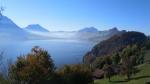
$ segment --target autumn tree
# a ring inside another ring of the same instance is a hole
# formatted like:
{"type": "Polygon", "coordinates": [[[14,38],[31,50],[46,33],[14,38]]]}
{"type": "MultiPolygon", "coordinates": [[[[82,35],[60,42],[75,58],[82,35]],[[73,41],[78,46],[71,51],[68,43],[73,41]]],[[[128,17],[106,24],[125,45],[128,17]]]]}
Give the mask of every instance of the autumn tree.
{"type": "Polygon", "coordinates": [[[49,82],[53,80],[51,80],[53,76],[53,73],[55,69],[53,62],[53,61],[47,51],[43,49],[36,46],[37,47],[32,48],[31,52],[27,55],[26,56],[22,56],[18,57],[18,58],[15,64],[11,65],[9,68],[9,77],[11,81],[12,84],[46,84],[51,83],[49,82]]]}

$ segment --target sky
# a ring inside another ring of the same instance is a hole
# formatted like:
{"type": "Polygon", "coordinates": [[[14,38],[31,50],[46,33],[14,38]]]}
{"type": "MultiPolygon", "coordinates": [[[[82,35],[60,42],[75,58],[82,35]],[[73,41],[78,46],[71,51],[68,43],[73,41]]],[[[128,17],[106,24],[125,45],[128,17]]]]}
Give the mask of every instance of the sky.
{"type": "Polygon", "coordinates": [[[39,24],[47,29],[51,31],[69,31],[78,30],[85,27],[89,27],[93,26],[99,29],[100,30],[106,30],[114,27],[118,27],[119,30],[139,31],[143,32],[147,34],[150,34],[150,0],[0,0],[1,1],[1,5],[4,6],[5,10],[3,13],[6,16],[10,18],[19,26],[23,28],[30,24],[39,24]]]}

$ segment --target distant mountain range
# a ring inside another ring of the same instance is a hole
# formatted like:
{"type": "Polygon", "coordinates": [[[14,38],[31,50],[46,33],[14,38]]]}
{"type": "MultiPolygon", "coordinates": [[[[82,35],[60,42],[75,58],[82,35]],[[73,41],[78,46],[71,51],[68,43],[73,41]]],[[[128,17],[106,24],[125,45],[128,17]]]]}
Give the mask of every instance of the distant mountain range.
{"type": "Polygon", "coordinates": [[[0,19],[0,36],[1,40],[3,39],[7,40],[11,39],[9,40],[17,40],[15,39],[20,40],[35,39],[46,39],[50,38],[48,36],[44,36],[40,34],[30,33],[33,32],[50,32],[39,25],[37,24],[29,25],[27,28],[23,29],[25,28],[21,28],[17,25],[10,19],[6,16],[1,16],[0,19]]]}
{"type": "Polygon", "coordinates": [[[97,28],[93,27],[87,27],[77,31],[65,31],[61,32],[57,31],[53,32],[54,31],[49,32],[49,31],[38,24],[33,24],[29,25],[25,28],[21,28],[15,24],[12,20],[5,16],[2,16],[0,19],[0,37],[6,39],[6,38],[11,39],[62,39],[75,40],[92,41],[99,41],[97,42],[105,40],[116,34],[120,33],[123,31],[119,31],[117,28],[113,28],[109,30],[99,31],[97,28]]]}
{"type": "Polygon", "coordinates": [[[93,28],[86,28],[82,29],[82,31],[79,30],[76,36],[77,36],[77,38],[84,40],[96,41],[99,42],[107,39],[116,34],[119,34],[126,31],[120,31],[115,27],[111,29],[102,31],[99,31],[98,29],[91,27],[93,28]]]}
{"type": "Polygon", "coordinates": [[[30,25],[29,25],[25,28],[24,29],[28,31],[37,32],[49,32],[49,31],[38,24],[32,24],[30,25]]]}

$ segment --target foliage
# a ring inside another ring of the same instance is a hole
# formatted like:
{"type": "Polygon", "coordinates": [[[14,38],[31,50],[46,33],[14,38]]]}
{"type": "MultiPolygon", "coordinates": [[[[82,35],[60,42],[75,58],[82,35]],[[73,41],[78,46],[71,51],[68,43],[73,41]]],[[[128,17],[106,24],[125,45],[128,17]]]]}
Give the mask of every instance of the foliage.
{"type": "Polygon", "coordinates": [[[95,69],[97,68],[102,69],[105,64],[109,64],[108,65],[112,64],[112,60],[110,56],[105,56],[101,57],[97,57],[96,59],[92,64],[92,68],[95,69]]]}
{"type": "Polygon", "coordinates": [[[108,77],[109,79],[110,82],[112,80],[110,79],[113,74],[113,69],[111,65],[105,64],[103,68],[103,69],[105,73],[105,77],[108,77]]]}
{"type": "Polygon", "coordinates": [[[121,58],[118,53],[114,53],[116,54],[113,54],[111,60],[112,58],[112,64],[115,65],[119,64],[120,60],[121,60],[121,58]]]}
{"type": "Polygon", "coordinates": [[[18,58],[15,64],[11,65],[9,68],[9,79],[11,83],[12,84],[89,84],[93,82],[92,76],[92,72],[90,68],[80,64],[76,65],[67,65],[60,69],[56,69],[58,70],[56,71],[54,66],[53,61],[47,51],[38,47],[34,47],[31,51],[27,56],[22,56],[18,57],[18,58]]]}
{"type": "Polygon", "coordinates": [[[143,63],[144,57],[143,53],[144,53],[142,48],[141,48],[136,45],[129,46],[131,45],[127,46],[128,47],[124,49],[121,55],[122,59],[122,73],[127,75],[128,80],[130,80],[130,76],[135,72],[135,70],[134,66],[139,64],[143,63]]]}
{"type": "Polygon", "coordinates": [[[146,46],[146,49],[150,49],[150,36],[148,36],[146,41],[144,43],[145,48],[146,46]]]}
{"type": "Polygon", "coordinates": [[[115,53],[110,56],[106,56],[96,57],[95,61],[92,64],[93,69],[98,69],[96,68],[103,69],[105,73],[109,79],[110,82],[110,77],[115,74],[119,74],[120,73],[127,76],[128,80],[130,80],[132,74],[135,74],[137,71],[138,70],[134,67],[140,64],[143,64],[144,62],[145,48],[143,48],[140,46],[135,44],[133,45],[129,45],[125,48],[124,48],[122,52],[121,51],[119,55],[119,53],[115,53]]]}
{"type": "Polygon", "coordinates": [[[93,82],[92,78],[92,74],[91,70],[87,67],[83,65],[78,65],[80,64],[76,65],[67,65],[62,68],[58,71],[58,73],[62,78],[64,82],[64,84],[91,84],[93,82]]]}
{"type": "Polygon", "coordinates": [[[103,68],[104,64],[105,64],[103,58],[104,57],[97,57],[93,63],[92,64],[92,68],[94,69],[99,68],[99,69],[103,68]]]}
{"type": "Polygon", "coordinates": [[[139,72],[132,76],[133,77],[129,80],[131,81],[127,81],[124,76],[120,75],[116,75],[111,77],[111,82],[110,82],[106,79],[95,80],[94,82],[96,82],[93,84],[146,84],[146,82],[150,82],[150,64],[142,64],[138,66],[137,65],[138,70],[141,70],[139,72]]]}
{"type": "Polygon", "coordinates": [[[87,62],[89,61],[91,63],[94,61],[90,61],[93,60],[93,57],[96,57],[94,58],[104,56],[109,56],[115,53],[119,53],[122,52],[123,49],[127,47],[126,46],[135,44],[140,45],[142,45],[147,38],[143,33],[132,31],[128,31],[130,32],[127,32],[120,34],[115,35],[108,39],[101,42],[94,46],[92,50],[87,54],[89,55],[85,55],[84,58],[85,58],[84,61],[87,62]]]}
{"type": "Polygon", "coordinates": [[[144,59],[144,63],[146,63],[150,64],[150,50],[146,50],[145,53],[144,59]]]}
{"type": "Polygon", "coordinates": [[[9,81],[8,80],[4,78],[3,74],[0,74],[0,84],[9,84],[9,81]]]}
{"type": "Polygon", "coordinates": [[[51,76],[52,78],[53,74],[55,68],[53,62],[53,61],[47,51],[45,51],[45,50],[38,47],[34,47],[31,51],[27,56],[22,56],[18,57],[18,58],[15,64],[11,65],[9,69],[9,77],[12,83],[12,84],[16,84],[20,83],[24,84],[28,83],[26,84],[40,84],[42,83],[47,84],[50,80],[51,82],[51,76]]]}

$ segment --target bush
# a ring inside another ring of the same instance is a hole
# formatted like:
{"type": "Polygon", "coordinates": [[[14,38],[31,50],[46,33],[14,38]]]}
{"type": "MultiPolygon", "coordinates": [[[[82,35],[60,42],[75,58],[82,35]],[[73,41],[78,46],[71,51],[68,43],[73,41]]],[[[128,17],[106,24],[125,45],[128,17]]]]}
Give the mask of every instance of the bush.
{"type": "Polygon", "coordinates": [[[90,69],[87,67],[83,65],[67,65],[65,66],[58,71],[58,74],[62,77],[63,81],[64,84],[89,84],[93,83],[92,77],[92,73],[90,69]]]}

